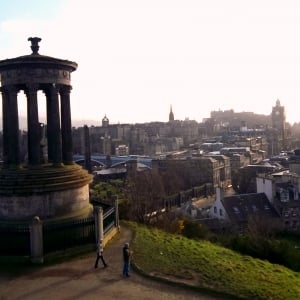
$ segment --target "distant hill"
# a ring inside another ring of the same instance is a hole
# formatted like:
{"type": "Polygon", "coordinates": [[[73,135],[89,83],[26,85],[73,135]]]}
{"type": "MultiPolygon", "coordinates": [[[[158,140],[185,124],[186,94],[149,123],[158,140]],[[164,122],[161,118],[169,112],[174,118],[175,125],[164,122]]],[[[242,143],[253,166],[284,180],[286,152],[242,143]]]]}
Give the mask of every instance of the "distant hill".
{"type": "Polygon", "coordinates": [[[84,125],[93,126],[102,126],[102,125],[101,121],[97,120],[83,120],[75,119],[73,120],[72,121],[72,126],[77,128],[78,127],[83,127],[84,125]]]}

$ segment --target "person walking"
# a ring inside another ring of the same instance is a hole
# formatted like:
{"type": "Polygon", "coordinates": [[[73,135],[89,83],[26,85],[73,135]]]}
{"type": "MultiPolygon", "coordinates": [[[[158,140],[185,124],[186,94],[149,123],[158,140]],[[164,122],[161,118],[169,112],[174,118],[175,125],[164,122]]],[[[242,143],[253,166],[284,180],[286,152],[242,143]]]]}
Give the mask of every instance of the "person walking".
{"type": "Polygon", "coordinates": [[[95,263],[94,267],[95,269],[98,268],[98,265],[99,260],[100,258],[103,264],[104,268],[108,267],[108,266],[104,259],[103,254],[103,250],[102,243],[98,243],[97,248],[97,254],[95,263]]]}
{"type": "Polygon", "coordinates": [[[131,254],[129,248],[129,243],[125,243],[123,249],[123,263],[124,261],[123,268],[123,276],[129,277],[130,263],[131,254]]]}

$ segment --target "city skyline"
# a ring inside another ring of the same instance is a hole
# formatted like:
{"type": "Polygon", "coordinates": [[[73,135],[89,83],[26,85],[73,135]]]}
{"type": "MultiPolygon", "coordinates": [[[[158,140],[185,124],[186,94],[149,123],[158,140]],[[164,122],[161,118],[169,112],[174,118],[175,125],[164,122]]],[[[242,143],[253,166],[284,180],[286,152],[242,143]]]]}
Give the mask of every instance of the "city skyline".
{"type": "MultiPolygon", "coordinates": [[[[183,120],[187,118],[199,122],[209,117],[211,111],[232,109],[236,112],[253,112],[257,114],[269,115],[278,98],[286,110],[287,123],[300,122],[300,116],[295,108],[300,98],[299,72],[300,68],[300,45],[296,37],[300,29],[300,4],[296,1],[258,1],[244,2],[231,0],[225,1],[172,1],[168,0],[152,1],[97,1],[55,0],[42,2],[33,0],[21,1],[12,0],[1,5],[0,20],[0,39],[1,45],[0,60],[31,54],[28,37],[35,36],[42,37],[39,54],[78,62],[78,68],[72,75],[72,89],[71,98],[72,120],[84,124],[88,120],[95,120],[100,126],[102,118],[106,115],[112,123],[140,123],[160,121],[164,122],[168,121],[168,113],[171,105],[176,119],[183,120]]],[[[25,102],[20,95],[20,115],[25,111],[25,102]]],[[[39,101],[40,117],[44,114],[45,109],[43,101],[39,101]]]]}

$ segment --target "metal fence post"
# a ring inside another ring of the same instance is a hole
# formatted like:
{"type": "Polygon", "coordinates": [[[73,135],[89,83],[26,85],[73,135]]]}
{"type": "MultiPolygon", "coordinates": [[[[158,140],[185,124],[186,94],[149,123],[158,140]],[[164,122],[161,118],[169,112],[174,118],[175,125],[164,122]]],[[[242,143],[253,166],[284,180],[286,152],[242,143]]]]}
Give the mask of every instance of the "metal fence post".
{"type": "Polygon", "coordinates": [[[103,220],[104,222],[103,215],[103,211],[102,207],[99,207],[99,238],[98,243],[102,243],[102,242],[104,239],[103,220]]]}
{"type": "Polygon", "coordinates": [[[38,216],[35,216],[32,221],[30,225],[30,244],[31,262],[34,263],[42,263],[44,262],[43,251],[43,227],[42,222],[39,218],[38,216]]]}
{"type": "Polygon", "coordinates": [[[118,203],[118,199],[116,195],[113,198],[114,203],[115,217],[115,227],[119,228],[119,214],[118,203]]]}

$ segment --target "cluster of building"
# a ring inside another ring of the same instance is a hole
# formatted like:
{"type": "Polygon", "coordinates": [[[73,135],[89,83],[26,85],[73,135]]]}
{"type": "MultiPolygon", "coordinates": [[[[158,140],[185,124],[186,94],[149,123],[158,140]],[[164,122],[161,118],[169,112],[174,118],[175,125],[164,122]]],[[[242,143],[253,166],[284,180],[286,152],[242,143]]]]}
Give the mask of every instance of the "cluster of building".
{"type": "Polygon", "coordinates": [[[254,216],[258,217],[265,222],[269,222],[269,224],[278,225],[283,229],[290,231],[295,231],[299,232],[300,226],[300,151],[295,151],[295,153],[289,157],[289,167],[278,171],[257,173],[256,176],[256,193],[251,193],[230,195],[226,195],[223,189],[217,188],[216,198],[214,202],[207,205],[197,206],[192,208],[198,213],[197,217],[201,219],[205,210],[205,217],[219,220],[221,223],[233,225],[237,228],[243,230],[247,225],[250,216],[254,216]]]}
{"type": "MultiPolygon", "coordinates": [[[[89,134],[91,154],[117,155],[148,155],[152,157],[157,157],[178,151],[189,149],[200,149],[212,151],[228,146],[231,147],[250,147],[251,152],[265,151],[266,156],[280,153],[281,150],[286,150],[292,142],[290,137],[288,124],[286,121],[285,110],[278,99],[269,116],[256,114],[248,112],[236,113],[232,110],[226,111],[215,111],[211,112],[211,117],[206,119],[199,123],[194,120],[178,120],[174,119],[174,114],[171,106],[168,122],[155,122],[136,124],[110,124],[106,114],[102,120],[102,126],[93,126],[89,127],[89,134]]],[[[81,154],[85,152],[84,135],[84,127],[73,128],[74,154],[81,154]]]]}
{"type": "MultiPolygon", "coordinates": [[[[185,170],[189,170],[189,185],[194,186],[209,183],[216,192],[215,202],[201,202],[199,206],[191,204],[189,211],[196,218],[217,219],[221,222],[234,224],[238,227],[244,227],[250,215],[257,215],[274,219],[281,222],[287,229],[300,230],[300,153],[291,150],[296,143],[293,139],[290,132],[290,126],[286,121],[285,110],[278,99],[269,116],[245,112],[236,114],[233,110],[225,111],[213,111],[210,118],[206,119],[201,123],[189,120],[180,121],[174,119],[174,114],[171,106],[168,122],[156,122],[141,124],[109,124],[109,119],[105,116],[102,120],[102,126],[93,126],[88,128],[89,150],[90,155],[121,156],[147,156],[151,158],[151,168],[162,172],[168,169],[174,170],[183,176],[185,170]],[[244,174],[254,177],[254,184],[249,189],[250,193],[236,194],[225,194],[232,188],[232,178],[237,175],[244,174]],[[244,172],[240,173],[241,168],[244,172]]],[[[75,128],[73,132],[75,153],[82,154],[86,151],[85,142],[84,128],[75,128]]]]}

